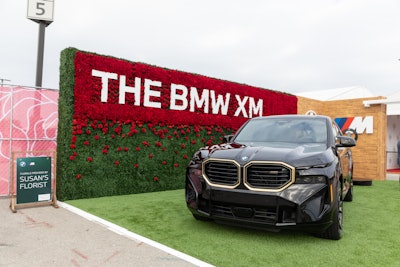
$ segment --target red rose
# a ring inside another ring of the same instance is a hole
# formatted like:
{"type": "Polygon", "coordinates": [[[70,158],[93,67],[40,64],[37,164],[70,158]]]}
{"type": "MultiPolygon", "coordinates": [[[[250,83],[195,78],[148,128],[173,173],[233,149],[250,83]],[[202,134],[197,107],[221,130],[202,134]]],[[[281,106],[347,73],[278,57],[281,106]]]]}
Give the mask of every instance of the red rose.
{"type": "Polygon", "coordinates": [[[147,141],[143,141],[142,144],[147,147],[151,146],[150,145],[147,141]]]}
{"type": "Polygon", "coordinates": [[[81,177],[81,174],[78,173],[76,176],[76,179],[81,179],[82,175],[81,177]]]}
{"type": "Polygon", "coordinates": [[[93,158],[92,157],[88,157],[87,160],[88,162],[92,162],[93,160],[93,158]]]}
{"type": "Polygon", "coordinates": [[[166,165],[168,163],[166,161],[162,161],[162,165],[166,165]]]}

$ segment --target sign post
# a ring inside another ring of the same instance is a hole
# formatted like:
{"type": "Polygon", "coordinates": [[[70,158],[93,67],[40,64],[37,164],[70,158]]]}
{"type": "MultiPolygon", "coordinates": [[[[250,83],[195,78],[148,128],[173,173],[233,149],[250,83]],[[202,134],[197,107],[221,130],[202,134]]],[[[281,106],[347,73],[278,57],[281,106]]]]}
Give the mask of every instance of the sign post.
{"type": "Polygon", "coordinates": [[[44,52],[44,46],[45,28],[53,22],[54,4],[54,0],[28,0],[27,18],[39,23],[39,28],[38,49],[37,62],[36,79],[35,86],[40,87],[42,86],[43,60],[44,52]]]}
{"type": "Polygon", "coordinates": [[[52,168],[52,157],[48,156],[41,156],[39,157],[19,157],[12,161],[17,165],[13,169],[17,171],[13,176],[12,191],[12,195],[10,207],[13,212],[16,212],[16,206],[23,207],[45,205],[53,205],[54,207],[58,207],[56,203],[55,188],[55,178],[51,177],[53,173],[52,168]]]}
{"type": "Polygon", "coordinates": [[[45,201],[51,201],[51,157],[32,157],[30,158],[17,158],[17,204],[26,203],[45,201]]]}

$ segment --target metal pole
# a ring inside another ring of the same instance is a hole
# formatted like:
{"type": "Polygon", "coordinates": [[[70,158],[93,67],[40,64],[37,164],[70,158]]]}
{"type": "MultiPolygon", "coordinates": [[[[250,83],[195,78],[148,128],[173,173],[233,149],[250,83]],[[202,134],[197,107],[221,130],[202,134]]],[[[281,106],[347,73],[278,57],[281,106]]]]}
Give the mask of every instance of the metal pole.
{"type": "Polygon", "coordinates": [[[2,78],[0,78],[1,82],[1,86],[3,86],[4,82],[9,82],[10,80],[2,78]]]}
{"type": "Polygon", "coordinates": [[[45,30],[46,26],[47,26],[45,22],[41,21],[39,23],[39,32],[38,47],[37,60],[36,79],[35,86],[37,87],[41,87],[42,85],[43,62],[44,48],[45,30]]]}

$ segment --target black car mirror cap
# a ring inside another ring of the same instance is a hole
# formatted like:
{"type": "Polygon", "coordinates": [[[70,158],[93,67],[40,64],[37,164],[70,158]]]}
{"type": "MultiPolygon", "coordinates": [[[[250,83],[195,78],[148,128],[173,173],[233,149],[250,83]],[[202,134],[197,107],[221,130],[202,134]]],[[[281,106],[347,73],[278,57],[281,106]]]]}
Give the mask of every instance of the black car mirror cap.
{"type": "Polygon", "coordinates": [[[230,143],[234,135],[225,135],[223,138],[223,142],[226,143],[230,143]]]}
{"type": "Polygon", "coordinates": [[[356,146],[356,140],[354,138],[347,136],[337,136],[338,141],[339,141],[336,145],[336,147],[351,147],[356,146]]]}

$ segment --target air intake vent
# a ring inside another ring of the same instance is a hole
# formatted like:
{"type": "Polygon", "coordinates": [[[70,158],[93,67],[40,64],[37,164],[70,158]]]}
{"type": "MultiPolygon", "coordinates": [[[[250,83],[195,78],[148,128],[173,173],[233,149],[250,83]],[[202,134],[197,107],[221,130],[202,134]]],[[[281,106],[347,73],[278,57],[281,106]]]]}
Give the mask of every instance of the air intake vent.
{"type": "Polygon", "coordinates": [[[233,187],[239,184],[240,180],[240,176],[239,167],[237,163],[233,161],[212,160],[208,160],[203,163],[203,167],[205,178],[212,184],[233,187]]]}
{"type": "Polygon", "coordinates": [[[288,165],[281,163],[257,162],[251,162],[245,166],[244,171],[244,181],[247,188],[254,190],[270,190],[274,191],[281,190],[285,188],[294,182],[294,168],[288,165]]]}

